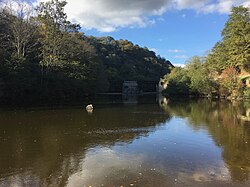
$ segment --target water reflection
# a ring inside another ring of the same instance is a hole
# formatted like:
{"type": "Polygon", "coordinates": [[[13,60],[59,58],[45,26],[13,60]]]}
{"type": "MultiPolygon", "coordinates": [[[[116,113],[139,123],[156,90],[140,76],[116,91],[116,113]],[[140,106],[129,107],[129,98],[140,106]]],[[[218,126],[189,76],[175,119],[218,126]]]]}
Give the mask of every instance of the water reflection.
{"type": "Polygon", "coordinates": [[[169,116],[163,112],[155,105],[147,105],[147,107],[143,106],[116,107],[108,108],[104,107],[95,109],[94,115],[88,115],[85,108],[79,109],[62,110],[28,111],[1,111],[0,114],[0,174],[0,185],[7,186],[15,185],[20,186],[27,186],[27,182],[31,186],[34,184],[45,186],[65,186],[70,175],[76,173],[82,169],[80,164],[85,156],[86,152],[92,148],[98,146],[110,147],[116,143],[123,142],[130,143],[136,138],[148,136],[148,133],[157,130],[156,126],[168,120],[169,116]]]}
{"type": "Polygon", "coordinates": [[[122,97],[123,103],[126,104],[135,104],[133,105],[138,104],[138,95],[136,94],[123,94],[122,97]]]}
{"type": "Polygon", "coordinates": [[[164,105],[163,108],[166,112],[176,116],[184,117],[188,119],[189,125],[195,130],[206,129],[212,137],[214,141],[217,146],[222,148],[222,156],[229,170],[232,180],[241,181],[248,181],[250,172],[250,124],[248,121],[238,118],[243,114],[247,114],[249,107],[249,103],[240,103],[238,102],[232,103],[225,101],[216,101],[200,100],[198,101],[177,101],[169,102],[168,105],[164,105]]]}
{"type": "Polygon", "coordinates": [[[132,105],[96,106],[93,114],[89,116],[84,108],[66,109],[14,111],[0,111],[0,187],[5,186],[104,186],[212,186],[248,186],[250,171],[250,124],[238,118],[239,114],[245,114],[248,104],[210,101],[206,100],[192,101],[174,101],[161,97],[157,104],[132,105]]]}
{"type": "Polygon", "coordinates": [[[237,115],[237,117],[243,121],[249,121],[250,123],[250,107],[246,109],[246,111],[242,114],[237,115]]]}
{"type": "Polygon", "coordinates": [[[158,94],[157,96],[157,100],[159,104],[160,107],[164,109],[167,107],[169,101],[170,100],[165,97],[161,95],[163,94],[158,94]]]}

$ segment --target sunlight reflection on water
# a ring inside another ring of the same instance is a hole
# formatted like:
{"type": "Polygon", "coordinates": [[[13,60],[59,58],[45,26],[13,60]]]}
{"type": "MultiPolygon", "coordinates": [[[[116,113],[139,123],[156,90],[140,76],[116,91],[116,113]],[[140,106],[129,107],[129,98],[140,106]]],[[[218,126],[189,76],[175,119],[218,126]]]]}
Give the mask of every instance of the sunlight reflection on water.
{"type": "Polygon", "coordinates": [[[237,115],[244,112],[244,106],[242,105],[232,107],[230,103],[214,102],[204,100],[188,102],[174,102],[160,103],[160,107],[154,104],[107,107],[109,106],[96,107],[93,114],[89,115],[82,109],[39,110],[33,111],[0,111],[0,118],[0,146],[0,187],[11,186],[93,186],[218,186],[246,186],[250,184],[249,178],[250,172],[250,148],[249,144],[250,140],[250,125],[237,119],[237,115]]]}

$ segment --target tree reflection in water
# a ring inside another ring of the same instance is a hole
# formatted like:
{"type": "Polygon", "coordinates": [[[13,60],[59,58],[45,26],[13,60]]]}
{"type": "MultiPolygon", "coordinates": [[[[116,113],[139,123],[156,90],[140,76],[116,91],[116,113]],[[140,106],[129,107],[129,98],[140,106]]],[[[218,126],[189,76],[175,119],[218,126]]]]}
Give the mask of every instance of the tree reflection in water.
{"type": "Polygon", "coordinates": [[[176,185],[187,186],[204,185],[227,186],[227,184],[249,186],[250,164],[250,123],[242,120],[237,116],[246,114],[246,110],[249,106],[248,104],[211,101],[207,100],[189,101],[174,101],[162,97],[157,104],[99,106],[95,107],[95,111],[92,115],[88,115],[84,108],[39,110],[0,111],[0,186],[82,186],[86,185],[99,186],[128,186],[132,185],[143,186],[171,186],[176,185]]]}
{"type": "Polygon", "coordinates": [[[164,122],[169,119],[168,115],[159,109],[158,105],[136,106],[122,107],[109,107],[97,108],[92,115],[88,115],[85,109],[53,110],[21,111],[0,111],[0,182],[0,186],[66,186],[69,176],[82,170],[81,163],[85,157],[86,152],[97,146],[108,147],[120,142],[130,143],[137,138],[147,136],[149,132],[155,131],[156,126],[164,122]]]}
{"type": "Polygon", "coordinates": [[[224,161],[229,169],[231,176],[232,180],[241,181],[245,181],[249,180],[250,168],[250,121],[245,121],[239,118],[239,115],[246,114],[249,109],[250,105],[249,103],[220,101],[211,101],[204,99],[202,100],[192,100],[184,101],[182,100],[170,101],[166,104],[162,106],[164,110],[172,115],[176,116],[187,117],[190,125],[195,129],[200,129],[204,128],[207,129],[217,146],[222,148],[222,154],[224,161]]]}

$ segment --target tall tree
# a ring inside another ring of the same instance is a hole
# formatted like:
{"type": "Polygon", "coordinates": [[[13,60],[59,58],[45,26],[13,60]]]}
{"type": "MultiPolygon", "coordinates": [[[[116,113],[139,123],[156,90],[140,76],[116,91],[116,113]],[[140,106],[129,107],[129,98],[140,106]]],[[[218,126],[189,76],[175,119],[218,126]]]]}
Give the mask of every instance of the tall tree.
{"type": "Polygon", "coordinates": [[[244,68],[245,67],[250,67],[250,11],[249,9],[242,6],[238,7],[233,7],[229,19],[226,24],[222,32],[223,39],[222,41],[227,48],[229,58],[227,64],[232,67],[244,68]]]}
{"type": "Polygon", "coordinates": [[[221,42],[217,42],[213,48],[212,47],[211,53],[209,53],[206,59],[206,64],[208,67],[210,71],[215,72],[221,73],[228,65],[227,62],[229,58],[227,46],[226,48],[225,43],[221,42]]]}
{"type": "Polygon", "coordinates": [[[65,49],[62,47],[64,42],[65,36],[70,32],[75,32],[79,29],[79,25],[73,24],[67,20],[67,16],[64,12],[64,8],[67,3],[66,1],[52,0],[48,2],[41,2],[36,9],[37,13],[37,20],[39,25],[39,29],[41,37],[40,41],[42,45],[42,61],[41,63],[42,67],[46,69],[46,74],[53,67],[62,65],[63,60],[64,60],[63,56],[65,55],[65,49]]]}
{"type": "Polygon", "coordinates": [[[24,62],[27,56],[31,53],[32,53],[33,49],[37,44],[34,39],[35,39],[36,35],[36,29],[35,25],[32,24],[30,20],[31,20],[32,9],[30,5],[24,2],[17,0],[7,2],[3,7],[1,13],[1,17],[6,24],[7,24],[7,28],[6,32],[3,37],[4,41],[5,39],[4,45],[9,47],[13,52],[12,55],[12,59],[13,63],[19,63],[24,62]]]}

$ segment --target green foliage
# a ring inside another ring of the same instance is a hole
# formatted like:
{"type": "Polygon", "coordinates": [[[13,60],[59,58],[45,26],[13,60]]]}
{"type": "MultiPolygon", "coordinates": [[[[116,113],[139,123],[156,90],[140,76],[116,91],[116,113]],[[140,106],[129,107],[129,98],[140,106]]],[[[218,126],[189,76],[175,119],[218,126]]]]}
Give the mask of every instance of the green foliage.
{"type": "Polygon", "coordinates": [[[187,66],[188,75],[190,78],[190,84],[189,86],[193,93],[197,93],[203,95],[211,95],[216,92],[216,83],[210,75],[205,63],[205,59],[201,57],[195,56],[189,60],[187,66]]]}
{"type": "Polygon", "coordinates": [[[64,6],[66,5],[66,1],[53,0],[45,3],[41,1],[40,5],[36,8],[37,16],[36,20],[39,26],[40,41],[42,48],[42,58],[41,65],[46,67],[46,70],[49,71],[49,68],[52,68],[56,66],[62,66],[64,62],[64,56],[66,56],[68,52],[64,44],[71,41],[69,35],[69,31],[74,30],[72,31],[77,32],[78,26],[73,24],[67,21],[67,17],[64,11],[64,6]]]}
{"type": "Polygon", "coordinates": [[[216,44],[206,58],[194,57],[189,60],[185,68],[173,71],[169,75],[165,77],[165,80],[169,82],[166,92],[170,93],[171,92],[181,94],[183,94],[183,90],[186,90],[188,85],[188,89],[185,94],[210,95],[208,96],[218,95],[227,97],[236,98],[248,97],[249,90],[239,78],[241,73],[250,73],[250,12],[248,8],[241,7],[233,7],[232,12],[222,32],[222,40],[216,44]],[[181,77],[182,75],[185,80],[190,80],[184,84],[181,77]],[[176,72],[183,72],[178,74],[181,76],[176,76],[176,72]],[[182,89],[179,88],[181,85],[182,89]]]}
{"type": "Polygon", "coordinates": [[[239,7],[234,7],[232,8],[232,12],[222,32],[223,39],[222,41],[225,45],[227,49],[229,57],[227,63],[228,66],[235,67],[240,67],[249,66],[250,64],[250,12],[248,8],[245,8],[241,6],[239,7]]]}
{"type": "Polygon", "coordinates": [[[221,73],[228,65],[226,63],[228,60],[229,59],[228,50],[225,46],[225,44],[221,42],[217,42],[211,51],[208,55],[206,61],[206,63],[211,72],[212,71],[213,71],[221,73]]]}
{"type": "Polygon", "coordinates": [[[215,81],[210,77],[209,72],[204,63],[205,59],[201,57],[196,56],[190,59],[189,59],[187,64],[185,68],[182,68],[178,67],[173,69],[169,75],[165,76],[165,80],[168,81],[168,86],[165,93],[170,94],[179,94],[186,95],[190,94],[201,95],[211,95],[215,93],[216,91],[216,87],[217,85],[215,81]]]}
{"type": "Polygon", "coordinates": [[[95,48],[98,55],[103,62],[105,69],[107,78],[110,84],[109,92],[120,92],[122,88],[123,81],[128,80],[133,80],[138,81],[140,86],[143,91],[155,91],[155,86],[159,81],[161,77],[170,72],[172,65],[170,62],[160,57],[156,57],[155,53],[145,48],[140,47],[127,40],[115,40],[111,37],[103,37],[99,38],[87,37],[87,39],[95,48]]]}
{"type": "Polygon", "coordinates": [[[243,88],[243,97],[247,99],[250,99],[250,88],[245,88],[247,87],[243,88]]]}
{"type": "Polygon", "coordinates": [[[209,72],[216,72],[221,76],[213,77],[219,80],[220,87],[219,89],[220,95],[226,96],[239,97],[243,95],[244,86],[239,79],[240,72],[249,71],[250,63],[250,13],[249,9],[241,6],[239,7],[233,7],[231,13],[227,22],[222,32],[222,40],[216,44],[207,58],[207,64],[209,72]]]}
{"type": "Polygon", "coordinates": [[[169,75],[166,75],[164,78],[166,82],[167,80],[168,85],[167,89],[164,92],[164,94],[171,95],[180,95],[178,94],[184,95],[188,95],[190,92],[189,88],[190,82],[190,78],[186,69],[179,67],[177,67],[173,69],[169,75]]]}
{"type": "Polygon", "coordinates": [[[208,56],[208,60],[207,61],[210,67],[218,71],[221,71],[229,67],[240,68],[250,68],[250,13],[249,9],[241,6],[239,7],[233,7],[232,12],[222,32],[222,40],[215,45],[211,52],[208,56]]]}
{"type": "Polygon", "coordinates": [[[163,75],[168,74],[172,65],[169,61],[159,57],[156,57],[155,53],[132,43],[126,40],[115,40],[111,37],[106,37],[98,38],[91,36],[87,37],[83,33],[79,32],[80,26],[69,21],[64,11],[66,1],[54,0],[46,2],[42,2],[35,8],[35,15],[28,12],[23,12],[23,6],[21,2],[15,11],[10,7],[1,7],[0,12],[0,96],[8,100],[20,100],[21,98],[29,100],[37,100],[41,99],[49,101],[59,98],[74,98],[81,97],[85,95],[103,92],[120,92],[124,80],[136,80],[144,91],[155,90],[155,85],[163,75]],[[145,82],[151,84],[141,84],[145,82]]]}

